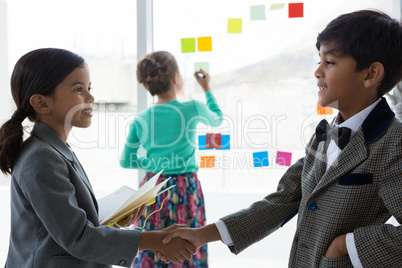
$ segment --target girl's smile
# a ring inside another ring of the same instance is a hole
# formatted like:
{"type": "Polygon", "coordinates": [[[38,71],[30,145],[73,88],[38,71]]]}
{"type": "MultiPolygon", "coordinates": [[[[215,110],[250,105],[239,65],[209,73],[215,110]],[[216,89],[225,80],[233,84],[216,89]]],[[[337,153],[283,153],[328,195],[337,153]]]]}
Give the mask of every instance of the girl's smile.
{"type": "Polygon", "coordinates": [[[43,116],[42,120],[58,133],[63,140],[67,140],[68,135],[72,128],[75,127],[85,128],[91,126],[91,119],[93,116],[94,98],[91,94],[91,87],[90,76],[88,67],[85,63],[84,66],[77,68],[73,71],[56,87],[54,95],[46,97],[49,108],[49,113],[43,116]]]}

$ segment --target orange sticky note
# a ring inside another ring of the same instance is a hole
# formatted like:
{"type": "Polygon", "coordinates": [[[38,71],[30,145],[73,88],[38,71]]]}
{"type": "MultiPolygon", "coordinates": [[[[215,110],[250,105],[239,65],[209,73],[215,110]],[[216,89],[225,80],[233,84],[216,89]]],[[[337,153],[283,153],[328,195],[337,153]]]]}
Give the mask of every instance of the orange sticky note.
{"type": "Polygon", "coordinates": [[[202,155],[201,160],[200,168],[214,168],[215,166],[215,156],[203,156],[202,155]]]}
{"type": "Polygon", "coordinates": [[[210,36],[208,37],[199,37],[197,38],[198,44],[198,50],[201,51],[212,51],[212,37],[210,36]]]}
{"type": "Polygon", "coordinates": [[[303,17],[303,3],[289,3],[289,18],[296,18],[303,17]]]}
{"type": "Polygon", "coordinates": [[[329,114],[329,115],[333,114],[333,108],[331,107],[323,107],[318,104],[317,105],[317,114],[320,115],[325,115],[329,114]]]}

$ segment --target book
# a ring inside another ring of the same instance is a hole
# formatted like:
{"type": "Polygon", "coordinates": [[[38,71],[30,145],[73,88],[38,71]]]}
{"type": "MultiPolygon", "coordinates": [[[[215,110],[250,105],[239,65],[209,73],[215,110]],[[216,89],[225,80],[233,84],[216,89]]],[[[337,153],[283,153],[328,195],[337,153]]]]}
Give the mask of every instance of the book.
{"type": "Polygon", "coordinates": [[[159,192],[161,188],[165,185],[170,178],[167,179],[156,185],[158,179],[163,170],[162,170],[156,174],[142,186],[137,191],[127,186],[123,186],[110,194],[98,200],[99,212],[99,218],[101,225],[108,225],[110,226],[131,214],[134,210],[147,203],[149,205],[155,202],[155,198],[175,186],[173,185],[163,191],[159,192]]]}

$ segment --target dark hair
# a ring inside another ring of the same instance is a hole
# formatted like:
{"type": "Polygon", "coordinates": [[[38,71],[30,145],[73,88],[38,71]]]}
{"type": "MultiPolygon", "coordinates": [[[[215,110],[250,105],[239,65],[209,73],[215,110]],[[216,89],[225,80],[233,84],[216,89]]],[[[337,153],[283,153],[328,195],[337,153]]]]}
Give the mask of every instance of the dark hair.
{"type": "Polygon", "coordinates": [[[143,84],[146,89],[150,92],[152,96],[162,93],[166,92],[170,89],[171,82],[175,74],[179,72],[177,63],[173,55],[166,51],[158,51],[149,54],[139,61],[137,65],[137,79],[140,84],[143,84]]]}
{"type": "Polygon", "coordinates": [[[401,23],[382,12],[374,10],[361,10],[352,13],[344,14],[331,21],[321,33],[317,37],[316,48],[320,49],[321,44],[330,44],[334,46],[334,50],[339,52],[343,55],[349,55],[355,59],[357,63],[356,70],[359,71],[369,67],[373,62],[379,62],[383,64],[385,72],[384,76],[378,89],[378,97],[382,96],[391,90],[402,79],[402,36],[401,23]]]}
{"type": "Polygon", "coordinates": [[[76,68],[84,66],[84,59],[76,54],[63,49],[49,48],[44,48],[32,51],[26,54],[19,59],[14,68],[11,78],[11,88],[12,96],[17,108],[11,119],[4,123],[0,129],[0,170],[6,174],[11,174],[23,141],[23,129],[22,122],[27,116],[30,121],[36,122],[36,117],[35,112],[30,103],[30,98],[35,94],[40,94],[46,96],[52,96],[57,85],[76,68]]]}

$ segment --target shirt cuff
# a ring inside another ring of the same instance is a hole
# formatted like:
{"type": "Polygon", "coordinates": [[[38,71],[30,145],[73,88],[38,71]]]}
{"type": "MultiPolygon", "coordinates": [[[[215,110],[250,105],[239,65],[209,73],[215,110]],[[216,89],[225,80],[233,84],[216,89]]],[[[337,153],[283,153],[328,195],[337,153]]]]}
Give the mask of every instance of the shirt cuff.
{"type": "Polygon", "coordinates": [[[354,240],[354,234],[352,233],[347,233],[346,238],[346,245],[349,257],[352,263],[353,267],[358,268],[363,268],[362,264],[358,256],[357,249],[354,240]]]}
{"type": "Polygon", "coordinates": [[[230,236],[225,223],[221,220],[218,220],[215,224],[218,230],[221,237],[223,243],[228,246],[233,246],[234,244],[230,236]]]}

